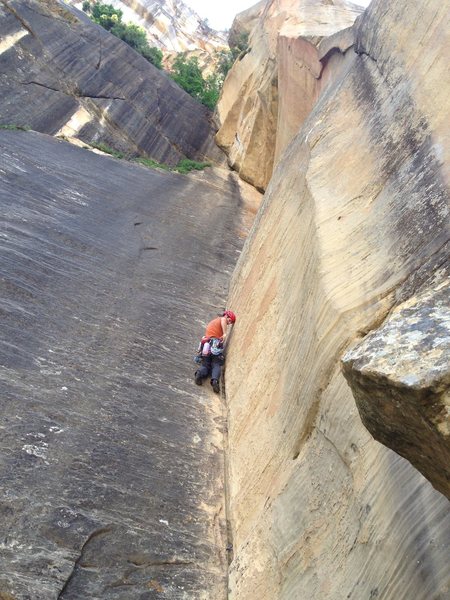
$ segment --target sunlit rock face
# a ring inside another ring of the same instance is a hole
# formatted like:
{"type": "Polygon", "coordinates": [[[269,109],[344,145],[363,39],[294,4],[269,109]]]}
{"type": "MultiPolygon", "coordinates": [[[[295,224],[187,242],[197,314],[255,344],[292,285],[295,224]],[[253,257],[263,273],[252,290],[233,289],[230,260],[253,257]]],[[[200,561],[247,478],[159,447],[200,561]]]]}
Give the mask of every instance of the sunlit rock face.
{"type": "Polygon", "coordinates": [[[450,499],[450,278],[446,277],[443,281],[436,283],[424,292],[407,300],[398,307],[379,329],[372,332],[356,347],[344,356],[344,372],[354,393],[362,420],[374,437],[409,460],[432,482],[435,487],[450,499]]]}
{"type": "MultiPolygon", "coordinates": [[[[107,4],[111,4],[116,8],[121,10],[123,14],[122,20],[127,23],[134,23],[145,29],[147,33],[149,44],[166,51],[184,52],[183,51],[203,50],[211,52],[215,49],[227,46],[225,34],[212,29],[199,16],[196,12],[180,0],[108,0],[107,4]]],[[[81,9],[83,3],[77,0],[68,2],[81,9]]]]}
{"type": "Polygon", "coordinates": [[[236,15],[231,26],[228,37],[229,47],[237,46],[244,36],[249,36],[251,32],[256,25],[266,6],[267,2],[266,0],[261,0],[260,2],[236,15]]]}
{"type": "MultiPolygon", "coordinates": [[[[155,46],[163,52],[163,63],[170,71],[170,66],[178,52],[186,52],[191,56],[197,57],[202,71],[207,75],[214,70],[217,63],[216,52],[228,48],[225,32],[218,32],[211,28],[197,13],[184,3],[177,0],[108,0],[107,3],[122,11],[123,15],[122,20],[127,23],[133,23],[144,29],[150,46],[155,46]]],[[[83,3],[77,0],[73,0],[69,2],[81,10],[83,3]]]]}
{"type": "Polygon", "coordinates": [[[279,161],[232,281],[230,305],[238,314],[227,363],[226,386],[229,409],[229,508],[234,551],[230,574],[231,599],[331,600],[382,598],[386,600],[445,600],[450,592],[447,549],[450,545],[450,504],[406,459],[374,440],[361,421],[351,390],[341,371],[341,358],[349,348],[383,323],[392,310],[430,290],[448,276],[450,239],[448,180],[449,137],[446,123],[450,99],[445,86],[448,50],[448,9],[439,1],[399,0],[374,2],[356,26],[354,50],[348,50],[344,68],[323,94],[279,161]]]}
{"type": "Polygon", "coordinates": [[[298,131],[330,76],[323,73],[327,61],[321,62],[322,55],[317,46],[322,39],[350,26],[363,9],[343,0],[332,2],[324,0],[274,0],[263,5],[259,3],[251,10],[237,16],[232,32],[235,38],[239,37],[239,32],[247,32],[253,24],[249,37],[249,51],[235,63],[226,80],[218,107],[218,115],[220,126],[216,139],[220,146],[227,152],[231,166],[239,172],[242,178],[261,189],[265,189],[271,176],[274,164],[288,143],[298,131]]]}
{"type": "Polygon", "coordinates": [[[198,160],[211,160],[220,164],[225,164],[224,156],[215,143],[211,112],[181,89],[164,73],[157,69],[123,42],[92,22],[85,14],[55,1],[13,0],[0,3],[0,124],[28,126],[40,132],[76,138],[86,143],[101,142],[130,156],[143,155],[171,165],[186,157],[198,160]]]}

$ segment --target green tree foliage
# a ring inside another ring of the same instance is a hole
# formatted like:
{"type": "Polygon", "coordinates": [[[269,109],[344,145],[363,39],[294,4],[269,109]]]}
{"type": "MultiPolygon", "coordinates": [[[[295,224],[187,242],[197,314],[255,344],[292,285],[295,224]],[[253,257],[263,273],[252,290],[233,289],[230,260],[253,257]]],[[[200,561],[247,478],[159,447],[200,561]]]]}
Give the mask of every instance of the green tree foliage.
{"type": "Polygon", "coordinates": [[[248,33],[241,33],[238,37],[233,40],[229,50],[221,50],[216,53],[217,65],[217,71],[220,77],[221,76],[223,81],[236,60],[242,58],[249,51],[248,40],[248,33]]]}
{"type": "Polygon", "coordinates": [[[146,35],[145,30],[133,24],[127,24],[122,21],[122,11],[108,4],[102,4],[98,2],[92,3],[88,0],[83,1],[83,11],[89,14],[92,20],[106,29],[129,45],[155,66],[160,69],[162,68],[162,52],[158,48],[149,46],[146,35]]]}
{"type": "Polygon", "coordinates": [[[200,100],[205,84],[200,67],[199,66],[197,57],[193,57],[187,58],[186,53],[178,53],[174,61],[172,67],[172,77],[176,83],[192,96],[200,100]]]}
{"type": "Polygon", "coordinates": [[[238,36],[233,36],[230,40],[230,50],[235,61],[238,57],[242,58],[249,50],[248,42],[249,40],[249,36],[248,32],[241,32],[238,36]]]}
{"type": "Polygon", "coordinates": [[[223,83],[223,79],[216,74],[214,74],[207,77],[205,81],[205,85],[203,94],[201,102],[213,111],[219,99],[221,90],[223,83]]]}
{"type": "Polygon", "coordinates": [[[146,47],[141,48],[140,52],[146,59],[158,68],[162,70],[162,65],[163,53],[159,48],[147,45],[146,47]]]}
{"type": "Polygon", "coordinates": [[[110,31],[125,42],[135,50],[142,54],[149,48],[145,31],[137,25],[131,24],[124,24],[122,21],[113,25],[110,31]]]}
{"type": "Polygon", "coordinates": [[[194,170],[202,170],[207,167],[211,167],[211,163],[207,162],[199,162],[189,159],[182,159],[175,167],[171,167],[167,164],[161,163],[149,158],[140,157],[132,160],[138,163],[151,168],[157,168],[162,169],[168,171],[175,171],[184,174],[188,173],[194,170]]]}
{"type": "Polygon", "coordinates": [[[90,10],[91,17],[93,21],[100,25],[109,31],[116,25],[121,22],[123,12],[119,9],[115,9],[112,5],[108,5],[95,2],[94,4],[89,6],[90,10]]]}
{"type": "MultiPolygon", "coordinates": [[[[232,40],[232,44],[229,50],[222,50],[217,53],[217,67],[215,73],[204,78],[199,65],[197,57],[187,57],[186,53],[179,53],[173,62],[171,76],[185,91],[212,110],[216,106],[225,77],[236,59],[241,59],[248,50],[248,34],[243,33],[232,40]]],[[[136,25],[123,23],[122,18],[123,14],[121,10],[115,8],[111,5],[89,0],[83,0],[83,11],[90,15],[91,19],[124,41],[158,68],[161,69],[163,55],[160,49],[148,45],[145,31],[136,25]]]]}
{"type": "Polygon", "coordinates": [[[197,57],[187,57],[185,53],[179,53],[176,57],[173,63],[171,76],[178,85],[195,98],[212,110],[216,106],[220,93],[222,82],[222,78],[217,74],[212,74],[205,79],[202,74],[197,57]]]}
{"type": "Polygon", "coordinates": [[[232,53],[231,49],[229,50],[221,50],[216,52],[217,68],[217,72],[222,78],[224,80],[228,72],[231,68],[235,60],[232,53]]]}

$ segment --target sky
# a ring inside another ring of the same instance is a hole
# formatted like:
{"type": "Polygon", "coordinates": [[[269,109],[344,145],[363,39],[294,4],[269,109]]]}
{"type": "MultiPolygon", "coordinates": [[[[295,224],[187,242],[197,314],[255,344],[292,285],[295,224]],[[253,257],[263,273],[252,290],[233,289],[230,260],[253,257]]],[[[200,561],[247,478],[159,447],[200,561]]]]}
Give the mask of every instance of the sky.
{"type": "MultiPolygon", "coordinates": [[[[258,0],[183,0],[185,4],[192,8],[198,15],[204,19],[208,19],[209,26],[216,30],[222,30],[229,29],[236,14],[256,4],[258,0]]],[[[351,0],[356,4],[367,6],[371,0],[351,0]]]]}

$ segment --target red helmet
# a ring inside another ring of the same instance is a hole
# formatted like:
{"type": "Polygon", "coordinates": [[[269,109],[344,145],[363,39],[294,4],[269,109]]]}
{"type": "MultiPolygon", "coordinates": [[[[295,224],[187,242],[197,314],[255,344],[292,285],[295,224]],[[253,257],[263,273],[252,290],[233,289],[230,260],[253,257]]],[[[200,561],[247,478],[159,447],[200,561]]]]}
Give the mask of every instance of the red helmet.
{"type": "Polygon", "coordinates": [[[235,313],[229,310],[225,310],[227,311],[224,311],[223,316],[229,317],[228,318],[232,321],[230,322],[235,323],[236,319],[236,317],[235,313]]]}

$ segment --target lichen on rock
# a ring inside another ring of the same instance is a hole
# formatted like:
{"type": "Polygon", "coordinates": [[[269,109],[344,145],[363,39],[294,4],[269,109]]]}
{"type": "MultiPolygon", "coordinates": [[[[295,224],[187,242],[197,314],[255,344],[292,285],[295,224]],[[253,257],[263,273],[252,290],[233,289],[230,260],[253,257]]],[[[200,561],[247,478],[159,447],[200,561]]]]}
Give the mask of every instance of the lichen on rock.
{"type": "Polygon", "coordinates": [[[399,305],[379,328],[371,333],[353,349],[347,352],[343,358],[344,373],[353,391],[362,420],[374,437],[406,458],[428,478],[438,490],[450,498],[450,278],[445,279],[399,305]]]}

